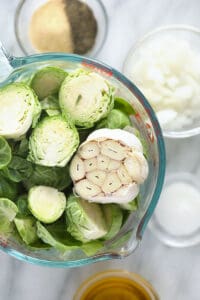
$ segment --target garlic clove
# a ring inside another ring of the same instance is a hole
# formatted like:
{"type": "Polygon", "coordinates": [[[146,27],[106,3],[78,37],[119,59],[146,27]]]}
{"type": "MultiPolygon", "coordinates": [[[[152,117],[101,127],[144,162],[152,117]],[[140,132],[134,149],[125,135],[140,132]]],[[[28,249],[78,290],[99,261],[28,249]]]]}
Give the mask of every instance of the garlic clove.
{"type": "Polygon", "coordinates": [[[104,182],[101,188],[102,188],[102,190],[105,194],[109,194],[114,192],[120,188],[121,186],[121,182],[119,178],[116,173],[109,173],[106,177],[104,182]]]}
{"type": "Polygon", "coordinates": [[[107,170],[110,171],[119,169],[121,165],[121,162],[116,160],[111,159],[108,165],[107,170]]]}
{"type": "Polygon", "coordinates": [[[90,172],[86,174],[86,178],[91,182],[94,184],[95,184],[101,187],[103,184],[106,177],[106,172],[105,172],[101,170],[96,170],[91,172],[90,172]]]}
{"type": "Polygon", "coordinates": [[[74,188],[75,188],[75,193],[77,193],[81,198],[89,200],[91,196],[92,197],[93,197],[98,194],[101,193],[101,189],[96,185],[92,183],[87,179],[80,180],[82,181],[77,182],[74,188]]]}
{"type": "Polygon", "coordinates": [[[121,166],[117,171],[117,174],[122,184],[126,184],[124,185],[132,183],[132,179],[128,172],[127,173],[127,169],[122,165],[121,166]]]}
{"type": "Polygon", "coordinates": [[[110,140],[106,140],[100,143],[101,150],[101,154],[102,154],[109,157],[110,158],[116,160],[123,160],[126,156],[127,158],[127,151],[126,147],[121,145],[118,141],[110,140]]]}
{"type": "Polygon", "coordinates": [[[110,161],[110,159],[106,156],[100,154],[97,158],[97,168],[101,170],[107,170],[108,165],[110,161]]]}
{"type": "Polygon", "coordinates": [[[85,176],[85,169],[83,160],[77,155],[75,155],[71,162],[70,167],[70,175],[73,181],[77,181],[83,179],[85,176]]]}
{"type": "Polygon", "coordinates": [[[84,159],[89,159],[99,155],[100,149],[99,151],[98,143],[94,141],[90,141],[92,142],[85,142],[85,143],[80,146],[82,147],[80,147],[78,152],[80,156],[84,159]]]}
{"type": "Polygon", "coordinates": [[[95,157],[90,159],[84,160],[84,164],[85,170],[86,172],[90,172],[96,170],[97,168],[97,158],[95,157]]]}

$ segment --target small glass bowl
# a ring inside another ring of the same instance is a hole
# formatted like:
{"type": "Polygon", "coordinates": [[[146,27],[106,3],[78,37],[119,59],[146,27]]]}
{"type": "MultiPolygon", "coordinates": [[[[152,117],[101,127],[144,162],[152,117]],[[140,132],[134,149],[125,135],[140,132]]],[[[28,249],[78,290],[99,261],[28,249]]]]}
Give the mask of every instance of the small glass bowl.
{"type": "MultiPolygon", "coordinates": [[[[162,219],[159,223],[156,212],[158,210],[159,212],[160,207],[159,205],[162,201],[162,192],[157,206],[148,226],[155,236],[161,241],[168,246],[180,248],[184,247],[188,247],[196,245],[200,243],[200,227],[194,230],[187,234],[183,234],[177,233],[174,229],[169,231],[162,223],[162,219]]],[[[179,182],[188,184],[196,189],[200,193],[199,181],[196,176],[191,173],[187,172],[179,172],[177,173],[172,173],[166,176],[165,185],[164,183],[163,193],[165,188],[174,183],[178,183],[179,182]]],[[[186,223],[182,224],[181,225],[177,216],[177,222],[180,229],[180,225],[182,230],[186,226],[189,221],[189,215],[186,223]]],[[[170,221],[172,216],[166,212],[166,218],[170,221]]],[[[183,211],[184,215],[188,212],[184,209],[186,209],[183,205],[183,211]]],[[[175,206],[174,208],[176,211],[176,216],[178,213],[175,206]]],[[[196,207],[191,207],[191,209],[196,209],[196,207]]],[[[200,197],[199,200],[200,203],[200,197]]],[[[199,223],[200,225],[200,220],[199,223]]]]}
{"type": "MultiPolygon", "coordinates": [[[[21,49],[24,55],[29,55],[34,54],[39,52],[33,47],[29,35],[29,26],[31,18],[36,9],[47,2],[47,0],[39,0],[35,1],[31,0],[21,0],[17,8],[15,15],[15,30],[16,38],[21,49]]],[[[108,19],[107,15],[106,10],[101,0],[79,0],[89,6],[93,13],[96,19],[98,28],[96,39],[93,48],[83,55],[91,57],[96,57],[101,50],[105,42],[107,36],[108,28],[108,19]]]]}
{"type": "MultiPolygon", "coordinates": [[[[73,300],[82,300],[93,299],[90,292],[94,293],[94,289],[96,293],[97,293],[95,299],[105,291],[109,284],[109,278],[115,278],[116,282],[112,283],[112,288],[123,289],[124,292],[126,292],[126,287],[129,295],[130,295],[131,289],[131,281],[133,285],[133,287],[136,286],[138,291],[143,298],[135,298],[138,296],[131,293],[131,299],[142,299],[155,300],[159,300],[159,296],[149,282],[137,274],[133,273],[123,270],[108,270],[110,271],[101,272],[94,275],[89,278],[84,282],[82,284],[78,289],[73,298],[73,300]],[[123,284],[122,279],[126,279],[129,281],[123,284]]],[[[123,296],[123,299],[128,299],[128,295],[127,298],[123,296]]],[[[103,298],[101,295],[101,299],[103,298]]]]}
{"type": "MultiPolygon", "coordinates": [[[[200,29],[187,25],[170,25],[168,26],[160,27],[142,37],[136,44],[132,46],[127,55],[124,62],[123,67],[123,73],[130,79],[130,75],[133,70],[132,69],[134,65],[138,60],[141,54],[141,51],[151,44],[153,42],[159,41],[160,38],[167,37],[172,37],[179,38],[188,42],[196,52],[200,52],[200,29]]],[[[197,119],[193,124],[185,125],[182,129],[178,130],[174,130],[168,129],[163,128],[163,136],[171,138],[183,138],[192,136],[196,135],[200,133],[200,119],[197,119]]]]}

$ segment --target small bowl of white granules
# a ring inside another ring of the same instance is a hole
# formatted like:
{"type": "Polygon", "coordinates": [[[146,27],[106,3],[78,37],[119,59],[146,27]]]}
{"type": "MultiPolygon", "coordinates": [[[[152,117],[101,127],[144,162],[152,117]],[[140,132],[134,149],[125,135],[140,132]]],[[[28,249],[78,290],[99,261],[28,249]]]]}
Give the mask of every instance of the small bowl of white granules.
{"type": "Polygon", "coordinates": [[[125,61],[123,68],[123,73],[138,86],[155,110],[159,121],[163,130],[164,136],[169,137],[187,137],[200,133],[200,29],[185,25],[174,25],[160,28],[148,34],[132,47],[125,61]]]}
{"type": "Polygon", "coordinates": [[[149,224],[151,230],[161,241],[170,246],[177,247],[183,247],[192,246],[200,243],[200,191],[199,182],[196,177],[196,176],[189,173],[174,173],[166,177],[165,185],[160,197],[160,199],[153,216],[149,224]]]}

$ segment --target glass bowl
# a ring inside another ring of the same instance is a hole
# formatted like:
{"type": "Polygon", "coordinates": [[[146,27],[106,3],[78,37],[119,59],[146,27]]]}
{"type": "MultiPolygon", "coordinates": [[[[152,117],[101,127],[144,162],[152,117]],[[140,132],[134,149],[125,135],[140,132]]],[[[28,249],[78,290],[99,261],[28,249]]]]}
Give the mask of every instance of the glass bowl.
{"type": "MultiPolygon", "coordinates": [[[[73,298],[73,300],[78,300],[97,299],[99,294],[103,300],[102,293],[107,293],[105,292],[114,288],[120,291],[122,295],[117,299],[137,299],[156,300],[160,300],[158,295],[150,283],[143,278],[137,274],[123,270],[108,270],[110,271],[101,272],[94,275],[89,278],[84,282],[81,285],[78,289],[73,298]]],[[[108,299],[109,295],[108,293],[106,299],[108,299]]]]}
{"type": "Polygon", "coordinates": [[[84,57],[72,54],[54,53],[34,55],[20,58],[5,55],[5,51],[0,47],[0,70],[1,68],[0,79],[1,85],[14,81],[24,80],[39,68],[50,65],[59,66],[69,71],[72,71],[80,67],[86,69],[92,70],[99,73],[114,85],[117,89],[117,94],[127,100],[135,108],[135,114],[132,118],[133,125],[141,131],[141,135],[146,144],[148,156],[147,158],[149,166],[149,176],[143,185],[141,185],[141,199],[139,209],[129,216],[119,233],[111,240],[105,243],[103,249],[96,255],[88,257],[79,251],[68,252],[64,256],[54,250],[31,251],[19,244],[13,239],[6,240],[0,239],[1,249],[16,258],[36,264],[54,267],[73,267],[104,260],[124,257],[130,254],[138,245],[142,237],[144,231],[157,203],[163,184],[165,169],[165,149],[161,129],[154,113],[151,107],[145,98],[135,85],[132,83],[118,71],[100,62],[84,57]]]}
{"type": "MultiPolygon", "coordinates": [[[[145,55],[145,49],[153,47],[151,45],[159,44],[162,39],[168,38],[172,38],[177,40],[186,41],[191,47],[191,49],[198,53],[200,49],[200,30],[194,27],[186,25],[171,25],[167,26],[161,27],[147,34],[142,38],[129,50],[128,54],[125,59],[123,66],[123,72],[130,80],[134,75],[134,68],[138,60],[142,58],[142,55],[145,55]]],[[[192,123],[185,124],[182,128],[178,129],[173,129],[171,125],[169,129],[163,127],[163,136],[171,138],[182,138],[186,137],[193,136],[200,133],[200,118],[196,118],[192,123]]]]}
{"type": "MultiPolygon", "coordinates": [[[[36,49],[33,46],[29,37],[29,24],[34,11],[42,5],[48,1],[46,0],[39,0],[35,1],[29,0],[21,0],[17,8],[15,15],[15,30],[16,38],[21,49],[24,55],[28,55],[38,53],[36,49]]],[[[96,38],[95,43],[92,49],[83,55],[94,57],[98,54],[103,46],[107,36],[108,28],[108,19],[106,11],[104,6],[101,0],[79,0],[82,2],[86,3],[91,9],[95,17],[97,22],[98,30],[96,38]]]]}

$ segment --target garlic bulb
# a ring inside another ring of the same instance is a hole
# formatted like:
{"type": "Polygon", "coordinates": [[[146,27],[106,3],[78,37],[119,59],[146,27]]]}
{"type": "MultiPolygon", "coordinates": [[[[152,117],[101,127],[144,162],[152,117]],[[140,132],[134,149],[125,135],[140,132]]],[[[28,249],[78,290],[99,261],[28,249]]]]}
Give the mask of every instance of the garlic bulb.
{"type": "Polygon", "coordinates": [[[99,129],[90,134],[85,142],[81,144],[76,154],[72,160],[70,167],[70,174],[74,184],[74,191],[82,198],[92,202],[103,203],[127,203],[133,200],[139,193],[139,185],[144,182],[148,174],[148,164],[143,154],[143,149],[140,140],[132,133],[119,129],[99,129]]]}

